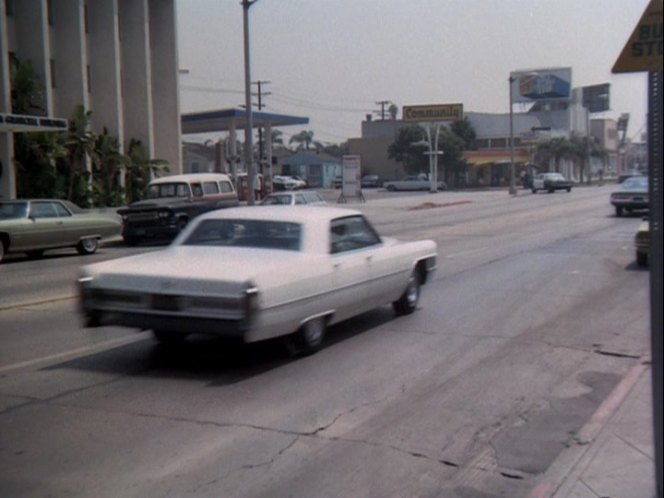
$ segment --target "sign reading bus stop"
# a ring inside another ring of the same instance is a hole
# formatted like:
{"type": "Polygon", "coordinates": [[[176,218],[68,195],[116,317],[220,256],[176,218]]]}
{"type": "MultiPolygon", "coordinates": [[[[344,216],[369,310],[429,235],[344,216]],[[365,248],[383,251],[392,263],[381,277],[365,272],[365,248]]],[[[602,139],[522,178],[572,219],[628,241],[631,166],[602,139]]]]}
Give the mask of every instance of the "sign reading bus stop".
{"type": "Polygon", "coordinates": [[[649,71],[663,71],[663,0],[651,0],[640,20],[619,56],[612,70],[613,73],[619,73],[649,71]]]}

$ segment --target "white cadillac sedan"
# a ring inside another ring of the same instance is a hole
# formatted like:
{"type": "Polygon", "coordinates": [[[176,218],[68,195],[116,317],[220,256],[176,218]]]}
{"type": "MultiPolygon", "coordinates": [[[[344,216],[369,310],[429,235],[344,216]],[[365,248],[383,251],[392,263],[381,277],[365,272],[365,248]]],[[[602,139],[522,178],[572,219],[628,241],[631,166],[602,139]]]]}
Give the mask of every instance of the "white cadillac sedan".
{"type": "Polygon", "coordinates": [[[429,279],[436,267],[437,246],[432,240],[405,242],[381,237],[359,211],[330,207],[311,208],[296,206],[274,209],[268,206],[254,206],[213,211],[195,218],[167,249],[89,265],[82,268],[79,280],[81,307],[87,326],[117,325],[151,330],[160,342],[177,342],[189,334],[207,334],[239,337],[247,343],[282,336],[293,353],[311,354],[321,346],[327,326],[391,302],[397,314],[410,314],[417,308],[421,286],[429,279]]]}

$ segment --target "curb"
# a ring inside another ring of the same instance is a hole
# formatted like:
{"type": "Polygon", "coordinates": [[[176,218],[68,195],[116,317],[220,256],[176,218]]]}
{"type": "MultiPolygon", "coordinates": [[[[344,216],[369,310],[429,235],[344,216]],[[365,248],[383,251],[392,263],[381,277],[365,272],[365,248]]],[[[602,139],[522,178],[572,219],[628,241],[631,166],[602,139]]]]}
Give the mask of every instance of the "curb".
{"type": "Polygon", "coordinates": [[[572,473],[574,468],[589,449],[600,433],[608,424],[610,420],[627,397],[644,373],[650,369],[651,358],[645,355],[638,364],[634,366],[616,386],[606,399],[602,402],[586,424],[582,427],[574,438],[570,446],[562,451],[547,470],[539,481],[525,497],[529,498],[553,498],[557,492],[572,473]]]}

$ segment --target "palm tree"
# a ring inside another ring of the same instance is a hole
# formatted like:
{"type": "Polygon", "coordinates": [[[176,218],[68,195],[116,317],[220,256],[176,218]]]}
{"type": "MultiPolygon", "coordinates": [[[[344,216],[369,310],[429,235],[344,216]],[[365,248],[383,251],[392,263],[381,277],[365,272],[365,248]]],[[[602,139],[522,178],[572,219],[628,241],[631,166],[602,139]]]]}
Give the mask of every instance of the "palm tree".
{"type": "Polygon", "coordinates": [[[298,144],[297,149],[300,150],[304,148],[305,150],[309,150],[312,143],[315,145],[316,150],[322,149],[322,144],[313,141],[314,131],[309,131],[304,130],[299,133],[291,137],[288,144],[296,143],[298,144]]]}
{"type": "Polygon", "coordinates": [[[273,129],[271,132],[271,137],[270,137],[272,145],[283,145],[284,141],[283,140],[283,133],[281,130],[273,129]]]}
{"type": "Polygon", "coordinates": [[[17,171],[17,197],[61,197],[64,193],[56,167],[57,162],[66,156],[63,133],[39,132],[37,133],[17,133],[14,138],[15,152],[15,163],[17,171]]]}
{"type": "Polygon", "coordinates": [[[88,194],[89,186],[88,184],[89,174],[87,170],[88,159],[92,157],[95,153],[95,135],[89,128],[92,112],[86,110],[84,106],[78,104],[69,122],[69,129],[67,138],[65,144],[68,152],[67,154],[69,170],[68,173],[68,182],[67,199],[88,206],[88,194]]]}
{"type": "Polygon", "coordinates": [[[117,180],[122,168],[128,161],[127,157],[122,154],[119,140],[115,137],[109,134],[107,129],[104,126],[103,133],[96,137],[95,148],[95,153],[93,157],[93,191],[96,195],[96,203],[102,206],[119,205],[122,201],[122,193],[119,188],[117,180]]]}
{"type": "Polygon", "coordinates": [[[169,171],[168,162],[162,159],[150,159],[148,154],[145,148],[139,140],[132,139],[129,144],[127,156],[126,169],[126,202],[129,203],[143,198],[148,184],[153,175],[156,176],[169,171]]]}
{"type": "Polygon", "coordinates": [[[565,137],[555,137],[552,139],[539,143],[537,147],[537,154],[549,159],[554,158],[554,167],[556,172],[560,172],[560,163],[561,159],[575,156],[575,147],[569,139],[565,137]]]}

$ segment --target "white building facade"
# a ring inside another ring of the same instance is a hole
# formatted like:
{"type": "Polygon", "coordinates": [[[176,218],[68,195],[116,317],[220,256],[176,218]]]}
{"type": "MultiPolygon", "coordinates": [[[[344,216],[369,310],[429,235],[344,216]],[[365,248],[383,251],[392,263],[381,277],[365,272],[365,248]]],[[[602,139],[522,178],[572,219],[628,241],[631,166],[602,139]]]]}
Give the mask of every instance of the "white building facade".
{"type": "MultiPolygon", "coordinates": [[[[20,61],[30,60],[42,85],[44,110],[39,116],[69,118],[79,104],[92,113],[91,126],[93,132],[100,134],[105,127],[110,134],[118,138],[124,153],[131,139],[140,140],[150,157],[168,160],[171,173],[179,173],[181,165],[181,132],[178,89],[177,26],[175,0],[0,0],[0,114],[12,114],[10,68],[14,57],[20,61]]],[[[14,198],[16,181],[13,164],[13,134],[22,129],[6,125],[0,128],[0,160],[3,166],[0,178],[0,198],[14,198]]]]}

